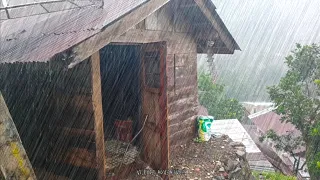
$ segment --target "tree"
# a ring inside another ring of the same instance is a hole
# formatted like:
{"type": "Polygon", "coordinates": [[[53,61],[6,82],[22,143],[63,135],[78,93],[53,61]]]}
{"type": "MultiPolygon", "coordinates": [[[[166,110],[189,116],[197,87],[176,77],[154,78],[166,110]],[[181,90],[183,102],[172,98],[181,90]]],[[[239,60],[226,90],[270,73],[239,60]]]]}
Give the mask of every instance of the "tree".
{"type": "Polygon", "coordinates": [[[244,116],[244,109],[242,105],[235,99],[230,99],[226,97],[223,85],[215,84],[214,84],[211,76],[212,75],[201,72],[199,75],[198,81],[199,97],[200,104],[207,108],[209,114],[215,117],[215,119],[236,119],[241,120],[244,116]]]}
{"type": "Polygon", "coordinates": [[[296,176],[298,172],[298,171],[303,169],[306,164],[306,162],[305,161],[302,165],[300,164],[301,158],[301,157],[295,153],[295,151],[300,149],[304,146],[304,142],[301,136],[294,134],[293,131],[288,132],[284,135],[281,136],[277,135],[275,131],[271,130],[269,130],[266,135],[261,136],[259,139],[261,142],[265,140],[265,139],[269,139],[273,141],[275,143],[274,147],[279,151],[283,151],[289,153],[294,159],[294,163],[292,169],[292,170],[296,176]]]}
{"type": "Polygon", "coordinates": [[[289,69],[284,77],[281,79],[279,84],[274,86],[268,87],[268,92],[272,101],[274,102],[277,108],[276,108],[275,112],[283,117],[281,119],[282,122],[291,123],[302,133],[302,140],[304,141],[306,148],[306,156],[309,172],[312,180],[320,179],[320,168],[317,168],[317,156],[320,150],[320,135],[316,133],[320,131],[320,62],[320,46],[315,44],[302,46],[298,43],[290,55],[286,57],[286,63],[289,69]]]}

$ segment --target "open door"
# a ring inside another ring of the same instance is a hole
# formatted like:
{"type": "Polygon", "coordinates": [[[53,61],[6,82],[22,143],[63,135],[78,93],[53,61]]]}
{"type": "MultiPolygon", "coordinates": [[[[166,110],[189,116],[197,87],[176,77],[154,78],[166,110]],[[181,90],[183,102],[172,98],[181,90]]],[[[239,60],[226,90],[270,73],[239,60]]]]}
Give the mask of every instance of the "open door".
{"type": "Polygon", "coordinates": [[[167,135],[168,131],[167,116],[167,95],[166,88],[167,90],[166,79],[166,46],[165,42],[159,42],[153,43],[143,44],[142,49],[142,111],[143,118],[142,119],[142,124],[146,120],[143,130],[142,139],[142,143],[143,149],[142,156],[145,162],[147,162],[152,168],[156,170],[160,170],[158,173],[161,173],[161,170],[164,170],[168,169],[168,142],[167,135]]]}

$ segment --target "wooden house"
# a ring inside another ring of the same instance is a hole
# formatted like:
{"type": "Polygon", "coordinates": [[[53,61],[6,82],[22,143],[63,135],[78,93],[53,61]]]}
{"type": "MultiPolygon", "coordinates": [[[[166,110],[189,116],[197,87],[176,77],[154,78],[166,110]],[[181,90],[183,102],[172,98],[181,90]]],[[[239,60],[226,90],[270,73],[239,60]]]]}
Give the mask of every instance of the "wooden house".
{"type": "Polygon", "coordinates": [[[8,105],[30,159],[35,169],[41,167],[50,172],[53,167],[73,178],[80,174],[77,168],[65,168],[64,164],[89,169],[81,177],[93,177],[105,180],[108,161],[105,154],[105,141],[111,133],[114,120],[131,117],[134,122],[134,135],[143,127],[137,141],[141,149],[140,155],[145,162],[155,169],[168,169],[170,154],[175,152],[176,147],[193,138],[195,129],[195,119],[198,112],[197,67],[197,53],[231,54],[240,49],[215,10],[214,4],[209,0],[110,0],[100,1],[73,0],[54,2],[40,2],[22,5],[1,6],[1,32],[0,88],[8,105]],[[55,166],[49,164],[55,162],[55,166]]]}

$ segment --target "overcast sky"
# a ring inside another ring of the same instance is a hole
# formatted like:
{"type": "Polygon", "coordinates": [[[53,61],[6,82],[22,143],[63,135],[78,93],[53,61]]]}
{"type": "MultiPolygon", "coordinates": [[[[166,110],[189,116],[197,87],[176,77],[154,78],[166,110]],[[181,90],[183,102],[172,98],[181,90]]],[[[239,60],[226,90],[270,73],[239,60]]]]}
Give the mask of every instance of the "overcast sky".
{"type": "Polygon", "coordinates": [[[284,57],[295,47],[295,43],[307,44],[314,43],[320,43],[320,0],[212,0],[217,8],[218,13],[237,42],[242,50],[236,52],[232,55],[216,55],[215,57],[221,81],[226,85],[229,93],[243,100],[259,101],[266,100],[265,86],[277,83],[285,73],[284,57]],[[237,92],[242,94],[235,95],[237,92]]]}

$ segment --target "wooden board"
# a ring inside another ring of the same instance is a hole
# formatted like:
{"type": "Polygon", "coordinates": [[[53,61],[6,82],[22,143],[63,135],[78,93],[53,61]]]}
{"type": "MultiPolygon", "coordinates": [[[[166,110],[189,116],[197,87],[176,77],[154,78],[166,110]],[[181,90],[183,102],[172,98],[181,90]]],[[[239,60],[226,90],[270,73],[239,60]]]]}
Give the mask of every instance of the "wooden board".
{"type": "Polygon", "coordinates": [[[11,116],[0,91],[0,167],[1,175],[4,176],[4,179],[25,179],[32,180],[36,179],[32,166],[30,162],[23,146],[19,135],[11,116]]]}
{"type": "MultiPolygon", "coordinates": [[[[142,106],[143,115],[148,117],[145,126],[143,130],[142,140],[143,146],[143,158],[153,169],[158,170],[164,170],[168,169],[169,156],[168,149],[169,145],[167,135],[168,131],[167,110],[166,73],[166,44],[163,42],[154,43],[144,44],[142,50],[142,79],[143,81],[142,100],[143,105],[142,106]]],[[[162,176],[166,179],[169,177],[162,176]]]]}
{"type": "Polygon", "coordinates": [[[94,128],[95,132],[96,148],[96,158],[98,173],[98,180],[102,180],[106,179],[106,171],[105,167],[106,167],[105,145],[104,140],[103,119],[102,101],[101,88],[100,64],[100,58],[99,51],[98,51],[91,56],[91,62],[92,84],[92,102],[94,114],[94,128]]]}
{"type": "Polygon", "coordinates": [[[224,43],[228,49],[229,51],[234,52],[235,48],[236,45],[232,41],[225,30],[221,27],[221,24],[219,24],[217,19],[215,18],[220,16],[218,16],[215,11],[214,9],[214,12],[211,12],[213,11],[209,9],[205,2],[205,0],[194,0],[195,2],[206,17],[209,21],[212,24],[219,34],[221,39],[224,43]],[[213,13],[216,14],[217,15],[215,17],[213,14],[213,13]]]}
{"type": "Polygon", "coordinates": [[[84,41],[73,48],[73,52],[75,52],[76,56],[74,60],[68,67],[71,68],[91,55],[113,41],[113,40],[121,35],[153,13],[164,5],[170,1],[168,0],[153,0],[147,2],[140,6],[135,10],[127,14],[120,20],[108,26],[102,31],[84,41]]]}

